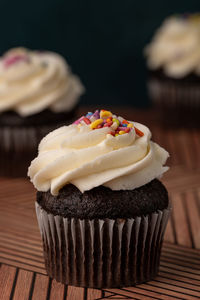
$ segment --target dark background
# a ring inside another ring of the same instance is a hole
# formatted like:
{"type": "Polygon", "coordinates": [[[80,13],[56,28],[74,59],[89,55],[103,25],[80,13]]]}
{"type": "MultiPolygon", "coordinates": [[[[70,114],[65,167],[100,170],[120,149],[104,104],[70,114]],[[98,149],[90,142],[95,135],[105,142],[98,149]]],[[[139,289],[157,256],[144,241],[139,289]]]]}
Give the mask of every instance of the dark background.
{"type": "Polygon", "coordinates": [[[55,51],[66,57],[74,72],[80,76],[87,90],[86,94],[82,99],[82,104],[111,104],[145,106],[149,105],[145,87],[145,62],[143,56],[143,48],[150,40],[155,30],[168,15],[176,13],[193,12],[200,10],[200,0],[192,0],[188,1],[172,0],[165,1],[159,0],[154,1],[114,0],[73,0],[69,1],[63,0],[52,0],[16,1],[0,0],[0,50],[1,54],[9,48],[19,46],[23,46],[34,49],[45,49],[55,51]]]}

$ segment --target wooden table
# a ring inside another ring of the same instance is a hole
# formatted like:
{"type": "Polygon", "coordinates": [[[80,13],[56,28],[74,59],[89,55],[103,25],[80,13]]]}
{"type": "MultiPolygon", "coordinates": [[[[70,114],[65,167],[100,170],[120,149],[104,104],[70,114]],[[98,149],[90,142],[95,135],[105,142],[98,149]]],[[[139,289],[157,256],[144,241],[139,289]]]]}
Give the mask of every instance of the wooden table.
{"type": "Polygon", "coordinates": [[[151,127],[153,134],[153,139],[169,151],[171,155],[168,163],[171,167],[170,171],[166,174],[163,180],[168,189],[173,206],[173,213],[167,227],[161,261],[159,275],[155,280],[138,286],[119,289],[109,289],[99,290],[79,288],[63,285],[47,277],[42,254],[42,246],[34,209],[35,190],[27,179],[0,179],[0,300],[54,300],[75,299],[79,300],[88,299],[192,299],[200,299],[200,153],[200,130],[195,130],[162,128],[158,122],[153,111],[143,112],[119,109],[121,115],[125,114],[129,118],[141,121],[151,127]]]}

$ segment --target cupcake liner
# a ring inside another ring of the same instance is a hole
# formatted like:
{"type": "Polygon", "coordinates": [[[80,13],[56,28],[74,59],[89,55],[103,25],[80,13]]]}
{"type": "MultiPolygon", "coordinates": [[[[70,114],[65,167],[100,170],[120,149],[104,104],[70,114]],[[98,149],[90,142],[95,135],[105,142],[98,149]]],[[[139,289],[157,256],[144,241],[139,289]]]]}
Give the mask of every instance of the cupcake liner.
{"type": "Polygon", "coordinates": [[[18,127],[10,126],[4,126],[0,127],[0,141],[1,139],[0,148],[0,176],[22,177],[26,177],[29,165],[32,160],[37,154],[38,145],[41,139],[47,134],[54,129],[60,126],[61,124],[51,126],[37,126],[33,127],[28,126],[26,127],[22,126],[18,127]]]}
{"type": "Polygon", "coordinates": [[[175,82],[164,80],[153,79],[149,79],[148,84],[148,91],[150,96],[154,104],[175,108],[175,107],[179,108],[184,107],[188,109],[195,110],[195,109],[200,107],[200,87],[199,83],[185,83],[183,82],[182,84],[175,82]]]}
{"type": "Polygon", "coordinates": [[[163,235],[165,230],[170,213],[171,208],[144,216],[131,219],[96,219],[92,220],[86,219],[66,218],[49,214],[39,206],[36,201],[36,212],[39,226],[43,242],[43,246],[46,270],[48,275],[60,282],[70,285],[97,288],[108,288],[134,285],[140,283],[147,281],[155,277],[158,272],[163,235]]]}
{"type": "Polygon", "coordinates": [[[148,83],[148,92],[154,106],[154,107],[158,109],[160,113],[161,121],[164,125],[172,125],[184,127],[184,126],[191,127],[199,127],[200,125],[199,119],[200,99],[200,86],[198,83],[194,83],[190,82],[186,83],[182,82],[181,84],[170,80],[151,78],[148,83]]]}

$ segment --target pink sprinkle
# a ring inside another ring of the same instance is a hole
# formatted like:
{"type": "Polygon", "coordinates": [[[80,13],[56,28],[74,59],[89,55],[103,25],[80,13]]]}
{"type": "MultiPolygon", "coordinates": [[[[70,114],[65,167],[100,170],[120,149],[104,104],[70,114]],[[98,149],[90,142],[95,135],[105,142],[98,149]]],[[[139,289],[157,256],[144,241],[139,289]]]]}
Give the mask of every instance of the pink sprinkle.
{"type": "Polygon", "coordinates": [[[118,130],[121,131],[125,131],[125,128],[123,127],[118,127],[118,130]]]}
{"type": "Polygon", "coordinates": [[[10,56],[6,57],[3,62],[4,62],[4,66],[7,67],[8,67],[13,64],[17,63],[21,61],[28,61],[28,59],[26,55],[21,55],[17,54],[19,55],[10,56]]]}
{"type": "Polygon", "coordinates": [[[82,117],[75,121],[73,124],[79,124],[85,117],[83,115],[82,117]]]}
{"type": "Polygon", "coordinates": [[[81,121],[77,120],[74,122],[72,123],[78,125],[80,122],[81,121]]]}

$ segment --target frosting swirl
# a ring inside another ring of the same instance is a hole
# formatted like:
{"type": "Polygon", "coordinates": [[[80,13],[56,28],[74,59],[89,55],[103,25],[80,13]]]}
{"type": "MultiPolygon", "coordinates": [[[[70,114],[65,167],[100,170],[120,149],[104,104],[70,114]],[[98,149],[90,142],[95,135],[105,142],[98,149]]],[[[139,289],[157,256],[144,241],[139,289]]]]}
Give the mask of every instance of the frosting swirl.
{"type": "MultiPolygon", "coordinates": [[[[113,190],[133,189],[143,185],[160,176],[169,168],[164,165],[169,155],[168,152],[155,143],[151,141],[151,134],[148,128],[141,124],[129,121],[129,125],[134,126],[127,134],[110,134],[111,127],[102,127],[94,131],[90,125],[82,123],[62,127],[49,133],[41,142],[39,146],[39,154],[32,162],[29,168],[28,175],[36,188],[40,191],[46,191],[51,190],[52,195],[57,195],[60,189],[65,185],[70,183],[76,186],[82,192],[101,185],[107,186],[113,190]],[[140,136],[137,134],[143,132],[140,136]]],[[[124,118],[119,117],[121,121],[124,118]]]]}
{"type": "Polygon", "coordinates": [[[172,16],[166,19],[161,26],[156,32],[151,42],[145,49],[145,54],[147,57],[147,64],[150,69],[155,69],[162,68],[166,75],[175,78],[181,78],[193,72],[200,76],[200,14],[192,14],[187,16],[172,16]]]}
{"type": "Polygon", "coordinates": [[[84,88],[78,77],[72,74],[69,67],[63,58],[58,54],[51,52],[46,52],[32,51],[22,48],[17,48],[9,51],[2,57],[0,59],[0,112],[11,110],[15,111],[20,115],[24,117],[37,113],[47,108],[55,112],[68,111],[72,109],[76,104],[80,95],[84,92],[84,88]]]}

